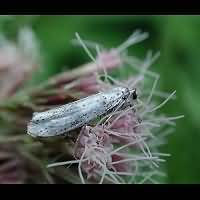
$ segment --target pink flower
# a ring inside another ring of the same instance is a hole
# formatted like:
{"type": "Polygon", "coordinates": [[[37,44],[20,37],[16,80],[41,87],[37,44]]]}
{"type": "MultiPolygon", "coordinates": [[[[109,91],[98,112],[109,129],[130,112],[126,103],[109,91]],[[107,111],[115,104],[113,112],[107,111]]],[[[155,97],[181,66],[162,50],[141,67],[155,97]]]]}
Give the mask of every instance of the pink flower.
{"type": "Polygon", "coordinates": [[[96,171],[100,170],[101,171],[103,166],[106,165],[111,162],[112,157],[107,155],[114,149],[109,136],[109,135],[104,132],[103,129],[99,128],[95,128],[88,126],[84,126],[86,127],[83,127],[77,140],[75,150],[75,154],[76,159],[81,159],[82,155],[83,156],[82,160],[87,159],[81,163],[81,166],[84,171],[87,174],[88,178],[92,176],[96,176],[96,171]]]}
{"type": "MultiPolygon", "coordinates": [[[[154,182],[151,176],[155,174],[159,174],[157,168],[154,170],[153,166],[158,167],[158,162],[165,161],[158,156],[168,154],[158,153],[156,148],[160,138],[154,141],[154,135],[150,132],[155,128],[170,122],[170,120],[181,118],[182,116],[167,118],[155,118],[152,113],[164,105],[173,95],[173,93],[163,102],[160,105],[153,107],[151,101],[154,94],[159,75],[147,69],[157,57],[157,55],[153,57],[151,54],[147,54],[147,58],[143,62],[139,59],[122,54],[129,46],[141,41],[147,37],[146,33],[140,34],[140,31],[137,31],[129,37],[129,39],[113,50],[100,52],[95,61],[92,55],[88,50],[79,37],[77,37],[89,56],[95,62],[80,69],[78,73],[73,73],[80,75],[78,79],[71,83],[71,88],[85,93],[86,95],[96,93],[100,90],[120,86],[128,87],[131,92],[135,87],[141,94],[144,90],[144,79],[147,74],[154,82],[152,88],[150,88],[148,96],[142,95],[138,97],[136,101],[132,102],[131,96],[118,110],[115,110],[103,117],[94,125],[89,124],[83,127],[77,140],[74,151],[74,156],[76,160],[51,164],[48,166],[57,166],[65,164],[71,164],[78,163],[78,170],[82,183],[86,183],[82,171],[86,174],[88,179],[96,180],[100,183],[107,181],[115,183],[140,182],[142,183],[148,180],[154,182]],[[113,69],[122,64],[131,66],[131,69],[136,69],[139,73],[124,80],[120,81],[116,80],[107,74],[107,70],[113,69]],[[112,82],[100,81],[98,72],[103,71],[105,76],[112,82]],[[127,176],[132,179],[128,181],[123,176],[127,176]],[[131,102],[130,107],[127,106],[131,102]],[[154,153],[150,152],[154,149],[154,153]]],[[[94,44],[96,49],[96,44],[94,44]]]]}
{"type": "Polygon", "coordinates": [[[98,63],[101,70],[102,72],[102,69],[110,70],[120,66],[122,63],[120,56],[116,50],[114,49],[109,50],[111,51],[104,51],[100,53],[97,57],[97,63],[98,63]]]}
{"type": "Polygon", "coordinates": [[[1,144],[0,147],[0,184],[21,184],[25,183],[25,179],[26,175],[24,167],[24,163],[20,157],[15,151],[17,151],[9,144],[1,144]]]}
{"type": "Polygon", "coordinates": [[[91,89],[91,84],[94,83],[97,87],[96,80],[97,82],[96,75],[97,73],[101,73],[104,71],[108,72],[114,69],[119,67],[121,64],[121,58],[119,54],[114,50],[110,50],[112,51],[104,51],[99,54],[95,60],[95,61],[88,63],[82,65],[72,70],[65,72],[63,72],[57,75],[51,79],[49,81],[49,85],[58,86],[62,87],[64,85],[65,88],[70,89],[78,89],[81,87],[82,90],[82,84],[85,86],[83,92],[88,89],[90,94],[91,90],[96,92],[94,88],[91,89]],[[88,85],[90,85],[90,88],[87,88],[88,85]]]}
{"type": "Polygon", "coordinates": [[[89,76],[88,76],[84,78],[80,78],[77,83],[74,87],[73,89],[83,92],[87,95],[93,94],[96,93],[100,90],[100,87],[98,83],[97,82],[96,76],[92,75],[91,75],[89,76]]]}
{"type": "Polygon", "coordinates": [[[18,89],[23,85],[25,81],[29,79],[33,73],[39,66],[39,60],[37,56],[34,56],[34,52],[36,53],[39,49],[33,47],[35,43],[37,43],[35,39],[31,38],[33,37],[33,33],[29,29],[25,28],[19,32],[19,39],[21,39],[24,41],[19,40],[15,43],[12,42],[5,39],[3,39],[3,46],[1,46],[0,51],[0,86],[1,84],[0,91],[0,100],[4,100],[15,94],[18,89]],[[28,36],[28,40],[26,40],[27,38],[28,36]],[[33,41],[30,40],[33,39],[33,41]]]}
{"type": "MultiPolygon", "coordinates": [[[[130,172],[131,170],[131,169],[128,163],[122,162],[123,163],[112,164],[112,168],[116,169],[115,170],[115,171],[120,172],[130,172]]],[[[112,157],[112,162],[122,161],[126,158],[125,157],[115,154],[113,154],[112,157]]]]}
{"type": "Polygon", "coordinates": [[[125,144],[136,139],[136,136],[140,134],[141,130],[140,129],[140,121],[137,115],[136,111],[128,109],[127,110],[127,111],[125,110],[119,114],[113,117],[109,120],[109,123],[107,132],[110,133],[112,140],[113,143],[118,143],[125,144]]]}
{"type": "MultiPolygon", "coordinates": [[[[104,178],[109,181],[117,181],[110,179],[105,175],[111,175],[115,177],[116,176],[121,173],[123,175],[132,174],[134,169],[130,163],[124,161],[128,158],[125,150],[122,154],[118,154],[118,150],[115,149],[113,143],[112,135],[108,134],[104,129],[104,127],[100,126],[94,127],[86,126],[82,128],[82,129],[78,138],[76,142],[75,149],[75,153],[74,155],[77,160],[79,160],[79,165],[83,172],[87,174],[87,179],[91,179],[100,180],[100,182],[103,182],[104,178]]],[[[130,143],[126,143],[127,146],[130,143]]],[[[82,175],[79,176],[82,177],[82,175]]]]}

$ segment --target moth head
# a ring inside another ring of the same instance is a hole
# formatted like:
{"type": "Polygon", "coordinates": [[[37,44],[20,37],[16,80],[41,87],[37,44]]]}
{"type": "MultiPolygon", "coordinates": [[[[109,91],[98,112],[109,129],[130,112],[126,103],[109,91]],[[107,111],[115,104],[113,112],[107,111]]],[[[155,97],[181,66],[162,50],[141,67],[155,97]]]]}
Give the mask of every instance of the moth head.
{"type": "Polygon", "coordinates": [[[131,94],[132,99],[135,100],[136,100],[138,96],[136,88],[134,89],[130,92],[131,94]]]}
{"type": "Polygon", "coordinates": [[[117,87],[116,89],[115,87],[115,91],[119,94],[123,96],[122,97],[125,101],[130,95],[130,90],[128,88],[124,87],[117,87]]]}

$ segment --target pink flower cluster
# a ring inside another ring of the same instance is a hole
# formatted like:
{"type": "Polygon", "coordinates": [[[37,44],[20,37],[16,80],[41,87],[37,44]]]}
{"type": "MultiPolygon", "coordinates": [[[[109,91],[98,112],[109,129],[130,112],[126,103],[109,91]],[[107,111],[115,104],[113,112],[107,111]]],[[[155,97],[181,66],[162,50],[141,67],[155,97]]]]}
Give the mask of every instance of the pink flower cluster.
{"type": "MultiPolygon", "coordinates": [[[[155,89],[159,76],[153,72],[149,71],[148,68],[158,55],[152,57],[148,53],[147,59],[143,62],[133,57],[123,56],[120,53],[132,44],[139,42],[146,38],[146,33],[140,34],[137,30],[131,37],[116,49],[110,51],[104,51],[99,54],[95,61],[89,51],[82,41],[80,42],[88,54],[100,70],[90,69],[90,73],[74,81],[71,88],[82,92],[87,96],[112,87],[123,85],[131,90],[136,87],[138,91],[142,91],[144,84],[144,76],[147,75],[154,80],[153,86],[148,95],[143,99],[139,97],[137,100],[129,99],[124,105],[103,117],[97,122],[93,124],[88,124],[82,128],[75,145],[74,152],[75,161],[66,161],[66,162],[50,164],[49,167],[54,166],[58,166],[64,164],[78,163],[78,170],[82,183],[85,183],[85,174],[88,180],[94,180],[100,183],[106,182],[117,183],[129,183],[139,182],[135,180],[139,175],[141,184],[147,180],[155,182],[151,177],[161,172],[154,168],[158,168],[158,162],[165,161],[159,158],[160,155],[165,156],[168,154],[158,153],[157,147],[162,139],[157,139],[156,144],[152,139],[154,136],[151,131],[156,127],[172,123],[169,121],[184,117],[182,116],[167,118],[156,118],[152,113],[164,105],[172,97],[174,93],[170,95],[159,105],[154,108],[155,104],[151,104],[152,97],[155,93],[155,89]],[[134,76],[129,77],[128,80],[118,81],[107,74],[107,69],[114,69],[122,65],[131,65],[131,69],[135,69],[140,72],[134,76]],[[102,81],[99,77],[99,71],[104,71],[104,76],[107,81],[102,81]],[[146,174],[147,168],[150,171],[146,174]],[[153,149],[154,153],[150,153],[153,149]]],[[[158,95],[162,96],[166,94],[158,92],[158,95]]]]}

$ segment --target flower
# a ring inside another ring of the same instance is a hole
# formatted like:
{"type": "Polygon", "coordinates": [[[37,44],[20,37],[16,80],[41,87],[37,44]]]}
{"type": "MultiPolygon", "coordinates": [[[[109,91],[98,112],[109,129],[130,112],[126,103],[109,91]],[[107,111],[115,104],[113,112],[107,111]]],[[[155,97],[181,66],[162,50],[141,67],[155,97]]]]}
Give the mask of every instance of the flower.
{"type": "Polygon", "coordinates": [[[163,117],[157,116],[156,111],[166,104],[173,96],[175,92],[165,95],[165,99],[161,104],[157,105],[153,100],[153,96],[156,95],[163,97],[163,93],[156,93],[156,88],[159,77],[159,75],[153,72],[148,69],[159,55],[152,56],[152,52],[148,53],[146,59],[143,61],[134,57],[123,54],[124,50],[131,45],[141,41],[147,37],[147,34],[136,31],[123,43],[119,47],[115,48],[110,51],[106,50],[100,52],[97,44],[93,43],[83,42],[78,34],[76,35],[80,44],[82,45],[88,55],[98,67],[103,70],[105,81],[100,80],[100,74],[90,69],[93,73],[89,77],[88,73],[80,73],[80,68],[78,73],[83,75],[67,85],[66,88],[72,88],[84,93],[86,96],[110,88],[118,86],[123,86],[127,88],[131,91],[136,88],[139,94],[137,99],[130,96],[126,102],[112,111],[105,116],[101,116],[98,121],[85,125],[81,130],[75,143],[74,154],[75,160],[58,163],[49,164],[50,167],[68,164],[78,164],[78,170],[81,181],[85,184],[85,174],[88,180],[100,183],[108,182],[115,183],[140,183],[149,182],[156,183],[154,176],[163,175],[158,169],[160,162],[166,161],[159,156],[169,156],[169,154],[161,153],[157,148],[163,139],[162,132],[162,128],[166,125],[173,124],[172,120],[181,118],[184,116],[170,117],[163,117]],[[121,80],[117,80],[108,74],[106,70],[118,65],[121,65],[137,72],[134,76],[130,76],[121,80]],[[98,55],[96,60],[92,55],[87,47],[87,44],[96,48],[98,55]],[[153,81],[153,85],[149,88],[145,84],[145,77],[149,78],[153,81]],[[110,57],[105,52],[112,52],[114,56],[118,56],[118,62],[116,62],[110,57]],[[146,95],[143,89],[148,89],[149,91],[146,95]]]}
{"type": "Polygon", "coordinates": [[[89,178],[96,175],[96,172],[100,170],[100,171],[110,163],[112,159],[111,156],[107,155],[113,150],[113,146],[110,140],[109,135],[104,132],[103,129],[99,128],[95,128],[95,129],[89,126],[86,126],[82,128],[82,129],[76,143],[75,152],[74,156],[78,159],[80,159],[80,163],[82,168],[87,174],[88,178],[89,178]]]}
{"type": "Polygon", "coordinates": [[[33,71],[38,67],[38,57],[36,54],[38,50],[36,46],[36,41],[32,32],[29,28],[25,28],[21,30],[20,31],[18,35],[18,40],[16,43],[9,41],[4,38],[0,41],[2,43],[2,47],[0,49],[0,86],[1,84],[0,93],[0,100],[3,100],[13,95],[20,87],[24,82],[26,80],[31,76],[33,71]]]}
{"type": "Polygon", "coordinates": [[[72,89],[83,92],[84,94],[88,95],[96,93],[100,90],[100,87],[98,83],[95,75],[91,75],[83,78],[78,79],[78,81],[76,81],[72,89]]]}
{"type": "Polygon", "coordinates": [[[9,144],[1,144],[0,147],[0,184],[21,184],[25,183],[26,177],[25,168],[24,170],[25,164],[24,162],[21,158],[14,147],[9,144]]]}
{"type": "Polygon", "coordinates": [[[76,142],[75,149],[75,158],[79,160],[79,173],[83,183],[85,182],[82,174],[81,169],[87,174],[87,179],[97,179],[101,183],[105,180],[111,182],[118,183],[116,176],[118,176],[118,173],[125,174],[129,172],[130,175],[132,172],[128,163],[122,161],[126,159],[126,155],[119,155],[115,152],[111,137],[104,129],[104,128],[100,126],[98,127],[84,126],[81,131],[79,136],[76,142]],[[108,177],[111,176],[111,178],[108,177]]]}

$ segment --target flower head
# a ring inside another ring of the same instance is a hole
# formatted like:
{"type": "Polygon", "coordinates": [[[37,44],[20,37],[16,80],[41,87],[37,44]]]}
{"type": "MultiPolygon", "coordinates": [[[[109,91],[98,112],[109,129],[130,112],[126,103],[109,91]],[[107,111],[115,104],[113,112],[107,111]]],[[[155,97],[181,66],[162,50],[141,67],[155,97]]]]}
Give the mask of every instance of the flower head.
{"type": "Polygon", "coordinates": [[[33,71],[37,68],[39,63],[38,56],[38,51],[37,42],[32,32],[29,28],[25,28],[19,31],[17,43],[12,42],[5,39],[6,38],[1,38],[0,42],[2,46],[1,45],[0,52],[0,86],[1,84],[0,93],[0,100],[3,100],[13,95],[16,91],[24,82],[26,80],[31,76],[33,71]]]}
{"type": "Polygon", "coordinates": [[[21,184],[25,183],[26,177],[26,175],[24,167],[25,167],[23,159],[17,154],[15,148],[14,148],[9,144],[1,144],[0,147],[0,183],[3,184],[21,184]]]}
{"type": "Polygon", "coordinates": [[[110,139],[108,134],[105,133],[103,129],[99,128],[95,128],[87,126],[86,126],[84,127],[83,127],[76,143],[75,152],[75,158],[80,159],[80,163],[82,168],[87,174],[88,178],[92,176],[95,176],[97,171],[101,171],[105,167],[107,167],[111,161],[112,160],[111,156],[107,155],[113,150],[113,146],[110,139]]]}
{"type": "MultiPolygon", "coordinates": [[[[168,156],[168,154],[158,152],[157,146],[162,143],[163,137],[158,135],[165,125],[173,124],[172,120],[181,118],[184,116],[170,117],[163,117],[157,116],[156,111],[166,104],[173,96],[175,92],[171,94],[156,92],[156,88],[159,77],[159,75],[153,72],[148,69],[159,55],[158,53],[154,57],[150,51],[144,61],[123,53],[129,46],[141,41],[147,37],[147,34],[136,31],[122,44],[118,47],[111,50],[113,56],[118,56],[118,62],[114,61],[111,55],[108,55],[105,50],[101,55],[99,45],[88,41],[85,42],[77,35],[78,40],[85,50],[88,55],[98,67],[100,66],[103,71],[104,81],[101,80],[101,75],[98,71],[90,77],[83,77],[75,81],[77,83],[72,86],[77,90],[83,91],[86,95],[118,86],[123,86],[132,91],[136,88],[138,92],[138,98],[131,96],[121,105],[105,116],[103,116],[96,122],[92,124],[88,124],[81,129],[80,134],[75,144],[74,153],[75,161],[66,161],[61,164],[69,164],[78,163],[78,170],[82,183],[85,183],[84,173],[88,179],[92,179],[102,183],[106,181],[114,183],[131,183],[156,182],[152,176],[163,175],[158,169],[159,163],[165,161],[161,156],[168,156]],[[106,72],[111,66],[115,66],[115,64],[123,66],[138,72],[133,76],[120,80],[115,79],[106,72]],[[158,106],[152,99],[155,94],[166,99],[158,106]],[[89,50],[87,45],[97,50],[98,55],[96,60],[89,50]],[[145,85],[147,79],[153,80],[153,84],[150,88],[145,85]],[[147,89],[149,93],[143,93],[147,89]]],[[[61,165],[59,163],[52,163],[49,167],[61,165]]]]}

